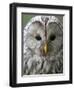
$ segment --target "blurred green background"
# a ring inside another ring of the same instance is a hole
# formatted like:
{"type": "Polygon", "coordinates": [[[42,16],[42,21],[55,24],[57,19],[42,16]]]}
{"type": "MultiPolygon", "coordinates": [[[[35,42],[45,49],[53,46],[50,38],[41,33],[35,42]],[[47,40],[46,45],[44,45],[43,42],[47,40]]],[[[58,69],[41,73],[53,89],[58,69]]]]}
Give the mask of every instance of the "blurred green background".
{"type": "Polygon", "coordinates": [[[28,22],[29,22],[31,18],[35,16],[35,15],[30,14],[32,15],[28,14],[26,14],[22,13],[22,27],[24,28],[28,22]]]}

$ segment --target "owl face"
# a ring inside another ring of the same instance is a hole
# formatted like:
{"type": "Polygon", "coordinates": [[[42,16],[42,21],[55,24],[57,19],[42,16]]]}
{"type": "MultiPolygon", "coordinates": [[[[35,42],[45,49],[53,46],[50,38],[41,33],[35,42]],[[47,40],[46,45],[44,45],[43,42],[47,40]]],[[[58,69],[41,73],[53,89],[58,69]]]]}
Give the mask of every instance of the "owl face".
{"type": "Polygon", "coordinates": [[[40,56],[47,57],[48,56],[52,56],[56,54],[62,46],[63,39],[63,35],[62,26],[60,22],[56,17],[52,16],[47,17],[45,16],[38,16],[34,17],[31,21],[32,22],[28,25],[27,29],[26,42],[25,42],[28,48],[32,50],[34,53],[35,54],[39,55],[40,56]],[[41,18],[38,18],[39,17],[41,18]]]}

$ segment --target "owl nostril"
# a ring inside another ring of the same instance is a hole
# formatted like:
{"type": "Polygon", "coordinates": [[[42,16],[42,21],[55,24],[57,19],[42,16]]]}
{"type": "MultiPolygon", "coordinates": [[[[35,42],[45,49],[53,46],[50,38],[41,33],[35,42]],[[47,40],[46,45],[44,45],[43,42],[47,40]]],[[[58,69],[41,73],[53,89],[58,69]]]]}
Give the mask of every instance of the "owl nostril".
{"type": "Polygon", "coordinates": [[[35,40],[41,40],[41,38],[38,34],[35,38],[37,39],[35,40]]]}

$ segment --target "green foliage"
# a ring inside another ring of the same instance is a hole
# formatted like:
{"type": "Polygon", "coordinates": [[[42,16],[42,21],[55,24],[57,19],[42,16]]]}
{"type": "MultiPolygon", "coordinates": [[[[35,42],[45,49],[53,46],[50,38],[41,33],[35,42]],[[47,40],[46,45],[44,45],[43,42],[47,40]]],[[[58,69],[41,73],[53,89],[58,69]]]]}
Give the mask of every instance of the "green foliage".
{"type": "Polygon", "coordinates": [[[24,28],[28,22],[29,22],[31,18],[35,16],[36,15],[28,14],[24,14],[23,12],[22,17],[22,27],[24,28]]]}

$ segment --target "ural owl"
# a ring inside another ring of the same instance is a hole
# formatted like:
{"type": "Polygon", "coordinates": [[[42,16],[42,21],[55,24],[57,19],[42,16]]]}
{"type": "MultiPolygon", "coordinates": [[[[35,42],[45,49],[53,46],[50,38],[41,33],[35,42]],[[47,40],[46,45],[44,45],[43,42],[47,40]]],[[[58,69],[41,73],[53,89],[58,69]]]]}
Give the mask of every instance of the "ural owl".
{"type": "Polygon", "coordinates": [[[45,16],[41,15],[43,16],[36,16],[31,19],[24,28],[23,33],[23,59],[22,63],[23,61],[23,66],[22,70],[23,75],[27,75],[40,74],[50,74],[63,73],[63,24],[61,20],[56,16],[45,16]]]}

